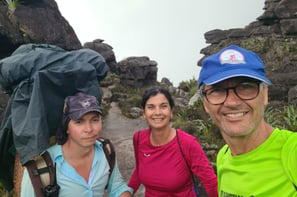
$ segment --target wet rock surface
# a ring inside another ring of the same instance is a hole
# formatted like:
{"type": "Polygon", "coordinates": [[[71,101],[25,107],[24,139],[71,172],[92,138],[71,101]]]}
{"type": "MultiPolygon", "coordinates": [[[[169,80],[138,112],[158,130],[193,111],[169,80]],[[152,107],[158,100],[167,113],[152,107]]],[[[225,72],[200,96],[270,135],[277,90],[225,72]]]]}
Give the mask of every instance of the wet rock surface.
{"type": "MultiPolygon", "coordinates": [[[[103,119],[103,123],[101,137],[107,138],[111,140],[115,148],[116,152],[116,156],[120,172],[122,173],[124,180],[128,183],[134,169],[135,165],[133,145],[133,134],[137,131],[146,128],[147,126],[146,122],[142,118],[134,119],[130,119],[122,115],[117,103],[113,102],[111,104],[111,108],[108,115],[103,119]]],[[[139,197],[144,196],[144,188],[140,187],[137,192],[134,196],[139,197]]]]}

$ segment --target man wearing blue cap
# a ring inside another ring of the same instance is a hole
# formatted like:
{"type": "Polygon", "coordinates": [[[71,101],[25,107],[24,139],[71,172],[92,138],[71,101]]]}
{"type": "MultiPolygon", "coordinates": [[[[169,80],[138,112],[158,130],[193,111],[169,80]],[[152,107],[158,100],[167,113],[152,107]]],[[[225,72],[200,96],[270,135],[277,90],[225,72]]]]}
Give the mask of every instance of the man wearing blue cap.
{"type": "Polygon", "coordinates": [[[204,59],[202,63],[202,67],[198,81],[198,86],[204,107],[210,117],[220,130],[222,136],[227,144],[219,151],[217,158],[218,192],[220,197],[233,196],[255,197],[280,196],[297,196],[297,133],[272,127],[264,119],[264,111],[265,107],[268,103],[268,85],[272,85],[265,75],[264,65],[258,55],[251,51],[241,48],[237,46],[231,45],[204,59]]]}

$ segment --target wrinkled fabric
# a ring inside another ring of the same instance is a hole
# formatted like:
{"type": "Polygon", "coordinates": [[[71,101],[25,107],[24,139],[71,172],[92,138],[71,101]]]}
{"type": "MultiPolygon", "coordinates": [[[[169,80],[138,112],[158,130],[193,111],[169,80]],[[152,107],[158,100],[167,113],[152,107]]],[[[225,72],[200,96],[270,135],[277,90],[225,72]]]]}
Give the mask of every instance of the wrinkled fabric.
{"type": "Polygon", "coordinates": [[[107,75],[107,65],[103,57],[98,53],[90,49],[83,49],[72,51],[67,51],[54,45],[42,44],[27,44],[21,46],[9,57],[0,60],[0,84],[3,91],[11,96],[5,112],[0,129],[0,180],[8,189],[12,189],[12,182],[13,164],[16,150],[19,155],[22,164],[49,147],[49,137],[54,136],[62,118],[63,102],[66,96],[73,95],[77,92],[82,92],[93,95],[101,102],[101,96],[99,88],[99,82],[107,75]]]}
{"type": "Polygon", "coordinates": [[[129,181],[128,186],[132,188],[135,194],[141,183],[145,188],[145,197],[192,197],[196,196],[193,185],[193,178],[191,172],[196,175],[202,184],[209,197],[217,197],[217,177],[197,139],[184,131],[177,129],[178,139],[176,136],[170,141],[167,144],[159,146],[153,146],[150,141],[151,128],[148,128],[135,133],[133,137],[134,154],[136,159],[136,167],[133,172],[129,181]],[[184,159],[179,148],[179,142],[184,155],[184,159]]]}
{"type": "MultiPolygon", "coordinates": [[[[60,186],[59,197],[65,197],[78,196],[83,197],[104,196],[104,191],[107,184],[108,186],[108,197],[116,197],[120,196],[123,192],[128,191],[132,194],[132,189],[127,186],[120,173],[118,167],[116,160],[115,165],[108,183],[109,171],[109,165],[107,160],[104,154],[101,142],[96,141],[95,146],[95,154],[88,182],[86,182],[84,178],[77,173],[77,172],[64,158],[61,145],[55,145],[48,149],[48,153],[49,152],[53,161],[56,165],[56,172],[57,184],[60,186]]],[[[25,168],[23,177],[22,181],[21,192],[21,197],[35,197],[35,193],[27,169],[25,168]]]]}

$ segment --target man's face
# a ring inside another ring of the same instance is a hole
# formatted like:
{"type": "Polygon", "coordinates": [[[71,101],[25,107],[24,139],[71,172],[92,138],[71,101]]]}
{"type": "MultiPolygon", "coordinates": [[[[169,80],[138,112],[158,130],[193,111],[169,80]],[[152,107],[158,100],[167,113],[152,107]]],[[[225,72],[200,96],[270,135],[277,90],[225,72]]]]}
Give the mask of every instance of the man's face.
{"type": "MultiPolygon", "coordinates": [[[[264,121],[264,109],[268,102],[268,90],[267,86],[260,82],[259,86],[250,86],[248,85],[256,82],[256,81],[246,77],[238,77],[234,78],[228,79],[216,84],[209,86],[205,85],[203,89],[207,92],[209,99],[212,95],[213,88],[230,88],[227,92],[227,96],[225,100],[223,99],[218,99],[225,102],[215,105],[210,103],[210,99],[207,100],[206,96],[202,96],[202,100],[206,111],[210,116],[213,121],[219,128],[224,138],[243,137],[250,135],[256,131],[258,131],[261,122],[264,121]],[[254,93],[247,91],[249,87],[259,87],[259,92],[257,96],[252,98],[248,100],[243,98],[250,98],[249,94],[250,95],[254,93]],[[237,96],[235,93],[235,88],[237,92],[237,96]],[[245,86],[247,88],[245,91],[245,86]],[[242,98],[238,97],[241,96],[242,98]]],[[[224,94],[224,90],[221,89],[222,94],[224,94]]],[[[216,96],[221,94],[215,94],[216,96]]]]}
{"type": "Polygon", "coordinates": [[[68,140],[67,138],[68,143],[71,143],[81,147],[89,147],[94,145],[96,140],[99,136],[101,132],[102,125],[101,121],[101,117],[98,112],[90,112],[86,114],[83,117],[76,121],[72,120],[70,120],[67,131],[68,135],[68,140]]]}

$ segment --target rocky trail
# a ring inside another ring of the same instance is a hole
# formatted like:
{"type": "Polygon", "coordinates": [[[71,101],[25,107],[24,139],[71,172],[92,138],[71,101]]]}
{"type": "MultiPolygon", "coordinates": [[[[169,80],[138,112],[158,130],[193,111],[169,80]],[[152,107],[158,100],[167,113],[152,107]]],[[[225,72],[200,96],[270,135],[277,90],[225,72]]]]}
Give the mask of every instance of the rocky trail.
{"type": "MultiPolygon", "coordinates": [[[[108,115],[103,119],[101,137],[107,138],[111,140],[115,148],[116,152],[116,156],[120,172],[121,172],[123,177],[126,182],[128,182],[135,166],[134,154],[133,147],[133,134],[138,130],[146,128],[147,126],[146,122],[142,118],[134,119],[130,119],[122,115],[117,103],[111,102],[111,108],[108,115]]],[[[140,187],[137,192],[134,196],[139,197],[144,196],[144,188],[140,187]]]]}

